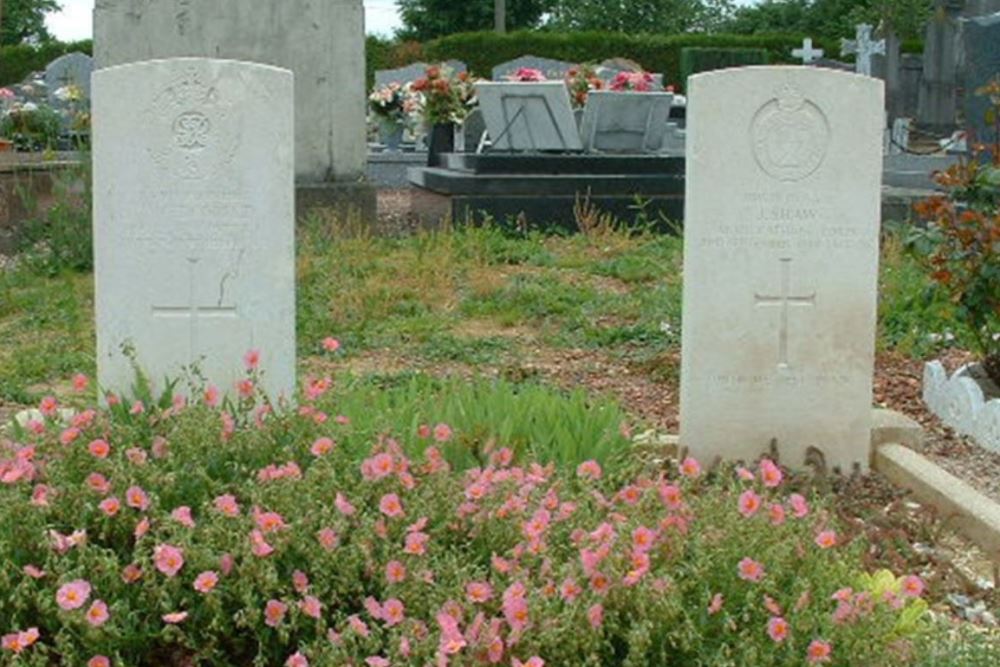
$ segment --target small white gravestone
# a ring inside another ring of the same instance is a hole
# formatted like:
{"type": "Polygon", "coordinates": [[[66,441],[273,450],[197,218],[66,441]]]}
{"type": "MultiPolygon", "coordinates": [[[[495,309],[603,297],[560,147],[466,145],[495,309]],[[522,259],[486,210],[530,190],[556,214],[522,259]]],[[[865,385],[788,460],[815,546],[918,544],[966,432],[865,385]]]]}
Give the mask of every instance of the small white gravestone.
{"type": "Polygon", "coordinates": [[[856,55],[855,71],[859,74],[871,76],[872,72],[872,56],[879,54],[886,55],[886,43],[884,39],[876,41],[872,39],[872,26],[867,24],[858,24],[856,31],[856,40],[841,39],[841,55],[844,56],[852,54],[856,55]]]}
{"type": "Polygon", "coordinates": [[[801,60],[803,65],[809,64],[816,60],[824,57],[824,49],[814,49],[812,39],[807,37],[803,41],[802,48],[793,49],[791,53],[792,56],[801,60]]]}
{"type": "Polygon", "coordinates": [[[588,95],[581,126],[581,133],[584,150],[602,152],[653,153],[661,150],[668,127],[668,120],[673,97],[673,93],[649,93],[594,91],[588,95]]]}
{"type": "Polygon", "coordinates": [[[99,70],[93,76],[93,143],[94,225],[98,376],[102,390],[128,393],[136,375],[121,347],[133,346],[138,365],[159,390],[165,377],[178,378],[186,366],[196,364],[206,379],[226,393],[243,374],[243,354],[250,349],[260,349],[263,387],[274,400],[282,395],[291,398],[295,389],[294,210],[294,78],[289,70],[251,63],[197,58],[182,58],[142,62],[99,70]]]}
{"type": "Polygon", "coordinates": [[[493,148],[497,150],[582,150],[582,143],[566,86],[562,81],[529,83],[513,82],[502,83],[482,82],[476,84],[477,95],[493,148]]]}
{"type": "Polygon", "coordinates": [[[868,468],[875,331],[882,153],[883,83],[876,79],[820,68],[762,66],[718,71],[694,76],[689,81],[681,399],[681,443],[700,458],[752,459],[768,451],[774,440],[784,463],[801,468],[811,447],[821,452],[827,466],[868,468]]]}

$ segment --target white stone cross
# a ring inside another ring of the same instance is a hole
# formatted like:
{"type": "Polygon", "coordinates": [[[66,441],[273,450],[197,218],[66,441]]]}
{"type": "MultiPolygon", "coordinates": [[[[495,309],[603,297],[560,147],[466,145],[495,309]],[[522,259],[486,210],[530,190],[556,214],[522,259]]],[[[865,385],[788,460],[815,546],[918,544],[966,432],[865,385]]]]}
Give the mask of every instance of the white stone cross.
{"type": "Polygon", "coordinates": [[[841,55],[844,56],[852,54],[856,54],[856,73],[871,76],[872,70],[872,56],[878,54],[884,55],[886,51],[886,43],[884,39],[875,41],[872,40],[872,26],[868,24],[858,24],[855,40],[841,39],[841,55]]]}
{"type": "Polygon", "coordinates": [[[801,59],[803,65],[808,64],[824,56],[824,49],[814,49],[812,39],[807,37],[803,39],[803,43],[801,48],[793,49],[791,53],[793,57],[801,59]]]}
{"type": "Polygon", "coordinates": [[[236,306],[223,305],[222,293],[214,304],[201,305],[196,297],[198,291],[198,266],[200,259],[195,257],[187,257],[189,280],[187,304],[183,305],[175,305],[153,306],[152,310],[154,318],[186,319],[188,323],[189,337],[189,359],[192,364],[199,361],[198,324],[200,320],[221,318],[234,319],[238,318],[236,306]]]}
{"type": "Polygon", "coordinates": [[[760,307],[776,306],[781,308],[781,316],[779,334],[778,367],[787,369],[790,365],[788,360],[789,320],[789,310],[791,306],[815,306],[816,293],[798,296],[791,295],[791,258],[781,258],[781,295],[765,295],[755,294],[755,306],[760,307]]]}

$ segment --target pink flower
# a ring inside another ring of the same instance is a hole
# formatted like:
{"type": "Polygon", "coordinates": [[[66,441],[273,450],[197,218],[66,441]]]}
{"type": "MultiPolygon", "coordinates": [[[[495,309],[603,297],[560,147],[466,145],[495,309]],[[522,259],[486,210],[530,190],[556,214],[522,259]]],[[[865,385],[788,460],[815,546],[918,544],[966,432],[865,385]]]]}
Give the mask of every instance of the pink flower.
{"type": "Polygon", "coordinates": [[[602,605],[598,603],[593,605],[588,609],[587,614],[588,621],[593,629],[598,629],[603,623],[604,610],[602,605]]]}
{"type": "Polygon", "coordinates": [[[260,511],[255,508],[254,515],[255,520],[259,529],[265,533],[269,533],[286,528],[286,524],[282,516],[278,512],[260,511]]]}
{"type": "Polygon", "coordinates": [[[193,588],[199,593],[206,594],[212,591],[217,585],[219,579],[218,574],[214,571],[202,571],[196,578],[193,584],[193,588]]]}
{"type": "Polygon", "coordinates": [[[183,553],[181,549],[169,544],[160,544],[154,548],[154,564],[159,571],[168,577],[174,577],[184,565],[183,553]]]}
{"type": "Polygon", "coordinates": [[[263,533],[259,530],[256,529],[251,532],[250,537],[252,551],[253,555],[263,558],[271,555],[274,551],[274,549],[266,540],[263,533]]]}
{"type": "Polygon", "coordinates": [[[831,530],[827,530],[819,532],[815,539],[815,544],[822,549],[828,549],[836,545],[837,541],[837,537],[835,532],[831,530]]]}
{"type": "Polygon", "coordinates": [[[330,528],[324,528],[317,532],[317,538],[320,544],[325,550],[330,551],[336,549],[339,544],[339,538],[336,532],[330,528]]]}
{"type": "Polygon", "coordinates": [[[678,486],[670,484],[662,484],[658,490],[661,500],[668,508],[677,509],[682,505],[682,494],[681,490],[678,486]]]}
{"type": "Polygon", "coordinates": [[[309,667],[309,662],[305,655],[298,651],[287,658],[285,663],[285,667],[309,667]]]}
{"type": "Polygon", "coordinates": [[[61,432],[60,439],[61,444],[68,445],[75,441],[81,433],[80,429],[76,427],[70,427],[61,432]]]}
{"type": "Polygon", "coordinates": [[[405,541],[404,552],[414,555],[423,555],[426,551],[426,547],[429,540],[429,535],[420,531],[407,534],[405,541]]]}
{"type": "Polygon", "coordinates": [[[110,517],[114,516],[119,512],[121,505],[117,497],[109,497],[101,501],[98,506],[100,510],[110,517]]]}
{"type": "Polygon", "coordinates": [[[320,437],[310,446],[310,451],[315,457],[320,457],[325,455],[332,451],[335,445],[334,441],[330,438],[326,437],[320,437]]]}
{"type": "Polygon", "coordinates": [[[822,640],[812,640],[807,649],[807,663],[814,664],[829,662],[832,651],[832,647],[830,643],[822,640]]]}
{"type": "Polygon", "coordinates": [[[26,575],[35,579],[39,579],[45,577],[45,572],[39,568],[31,564],[24,566],[23,571],[26,575]]]}
{"type": "Polygon", "coordinates": [[[213,385],[209,385],[204,392],[203,399],[205,404],[209,407],[214,408],[219,405],[220,395],[219,389],[213,385]]]}
{"type": "Polygon", "coordinates": [[[122,580],[127,584],[135,583],[142,575],[142,571],[138,565],[133,563],[127,565],[122,569],[121,576],[122,580]]]}
{"type": "Polygon", "coordinates": [[[347,618],[349,627],[357,634],[366,638],[370,635],[370,631],[366,623],[356,615],[352,615],[347,618]]]}
{"type": "Polygon", "coordinates": [[[137,540],[144,536],[149,531],[150,527],[150,521],[148,517],[143,517],[137,524],[134,530],[134,536],[137,540]]]}
{"type": "Polygon", "coordinates": [[[214,499],[214,505],[217,510],[227,516],[232,517],[238,516],[240,513],[240,507],[235,497],[230,494],[225,494],[214,499]]]}
{"type": "Polygon", "coordinates": [[[318,620],[322,614],[322,604],[319,599],[311,595],[307,595],[299,603],[299,607],[303,614],[318,620]]]}
{"type": "Polygon", "coordinates": [[[79,373],[72,378],[72,384],[74,391],[79,392],[83,392],[87,389],[89,382],[88,378],[85,374],[79,373]]]}
{"type": "Polygon", "coordinates": [[[657,532],[644,526],[639,526],[632,531],[632,544],[633,548],[636,552],[645,553],[652,549],[658,537],[657,532]]]}
{"type": "Polygon", "coordinates": [[[235,564],[235,560],[232,554],[228,553],[223,553],[219,559],[219,566],[223,576],[228,576],[231,572],[235,564]]]}
{"type": "Polygon", "coordinates": [[[255,386],[253,381],[249,379],[244,379],[236,382],[236,387],[237,391],[242,398],[249,398],[253,397],[255,390],[255,386]]]}
{"type": "Polygon", "coordinates": [[[40,633],[37,627],[32,627],[25,631],[11,633],[3,636],[0,640],[0,648],[11,651],[16,655],[28,648],[35,643],[40,636],[40,633]]]}
{"type": "Polygon", "coordinates": [[[307,575],[300,570],[295,570],[292,575],[293,587],[297,593],[302,594],[307,593],[309,586],[309,579],[307,575]]]}
{"type": "Polygon", "coordinates": [[[387,563],[385,570],[387,581],[392,584],[399,583],[405,580],[406,574],[406,568],[402,563],[396,560],[393,560],[387,563]]]}
{"type": "Polygon", "coordinates": [[[522,596],[507,597],[505,596],[502,607],[503,613],[512,630],[517,631],[521,631],[525,629],[529,620],[529,610],[527,602],[522,596]]]}
{"type": "Polygon", "coordinates": [[[765,575],[764,567],[758,562],[748,557],[744,557],[739,563],[738,568],[739,577],[747,581],[756,582],[760,581],[765,575]]]}
{"type": "Polygon", "coordinates": [[[466,593],[467,599],[471,602],[481,604],[490,600],[493,596],[493,591],[492,587],[488,582],[482,581],[473,581],[466,584],[466,593]]]}
{"type": "Polygon", "coordinates": [[[779,486],[783,479],[783,475],[780,469],[774,462],[766,458],[761,460],[760,465],[760,472],[763,483],[766,487],[771,488],[779,486]]]}
{"type": "Polygon", "coordinates": [[[744,467],[741,466],[737,468],[737,476],[743,481],[755,481],[755,476],[751,471],[744,467]]]}
{"type": "Polygon", "coordinates": [[[109,658],[103,655],[94,655],[87,663],[87,667],[111,667],[111,662],[109,658]]]}
{"type": "Polygon", "coordinates": [[[738,503],[740,514],[747,518],[751,517],[760,509],[762,502],[760,497],[752,489],[748,489],[740,495],[738,503]]]}
{"type": "Polygon", "coordinates": [[[109,619],[109,614],[107,606],[105,602],[101,600],[95,600],[86,613],[86,619],[91,626],[98,627],[104,624],[109,619]]]}
{"type": "Polygon", "coordinates": [[[786,513],[782,504],[774,503],[770,505],[768,510],[771,524],[777,526],[784,524],[786,517],[786,513]]]}
{"type": "Polygon", "coordinates": [[[64,610],[71,610],[76,609],[84,605],[89,597],[92,589],[90,584],[85,580],[74,580],[60,587],[56,594],[56,600],[59,606],[64,610]]]}
{"type": "Polygon", "coordinates": [[[403,517],[404,513],[403,506],[398,496],[393,493],[384,495],[381,499],[379,506],[382,513],[391,518],[403,517]]]}
{"type": "Polygon", "coordinates": [[[265,606],[265,624],[271,627],[276,627],[282,623],[288,608],[286,604],[276,599],[270,599],[265,606]]]}
{"type": "Polygon", "coordinates": [[[395,598],[391,598],[382,605],[382,612],[381,619],[390,627],[397,625],[403,621],[405,617],[405,608],[402,602],[395,598]]]}
{"type": "Polygon", "coordinates": [[[773,616],[769,621],[767,627],[767,633],[774,642],[779,643],[784,641],[788,636],[790,629],[788,624],[783,617],[773,616]]]}
{"type": "Polygon", "coordinates": [[[697,460],[691,457],[686,457],[679,466],[680,473],[685,476],[691,478],[695,478],[699,476],[701,472],[701,465],[697,460]]]}
{"type": "Polygon", "coordinates": [[[335,352],[340,349],[341,345],[339,341],[332,337],[327,337],[323,340],[322,345],[324,350],[330,352],[335,352]]]}
{"type": "Polygon", "coordinates": [[[110,446],[104,439],[95,439],[89,443],[88,450],[93,457],[103,459],[107,458],[110,452],[110,446]]]}
{"type": "Polygon", "coordinates": [[[595,480],[599,480],[602,476],[602,470],[600,465],[594,460],[587,460],[577,466],[577,476],[584,479],[595,480]]]}
{"type": "Polygon", "coordinates": [[[162,615],[161,618],[165,623],[172,624],[178,624],[184,621],[188,616],[188,612],[184,611],[179,612],[174,612],[162,615]]]}
{"type": "Polygon", "coordinates": [[[809,511],[808,505],[805,499],[802,495],[796,493],[789,496],[789,503],[796,518],[803,518],[808,515],[809,511]]]}
{"type": "Polygon", "coordinates": [[[722,608],[724,603],[724,598],[722,594],[716,593],[712,598],[707,608],[708,615],[714,615],[719,612],[722,608]]]}
{"type": "Polygon", "coordinates": [[[523,662],[516,658],[514,658],[512,663],[513,667],[544,667],[545,661],[541,658],[537,656],[533,656],[527,660],[528,661],[523,662]]]}
{"type": "Polygon", "coordinates": [[[243,358],[244,363],[247,370],[256,370],[259,366],[261,354],[258,349],[250,349],[245,354],[243,358]]]}
{"type": "Polygon", "coordinates": [[[133,486],[126,490],[126,504],[130,507],[137,509],[144,512],[149,507],[150,503],[149,497],[143,489],[137,486],[133,486]]]}
{"type": "Polygon", "coordinates": [[[58,410],[58,403],[54,396],[46,396],[41,399],[39,406],[39,411],[46,417],[56,417],[58,410]]]}
{"type": "Polygon", "coordinates": [[[915,598],[919,597],[923,594],[925,587],[923,580],[919,577],[914,575],[909,575],[904,578],[902,582],[901,589],[902,594],[907,597],[915,598]]]}
{"type": "Polygon", "coordinates": [[[86,479],[87,486],[94,491],[103,495],[109,492],[111,488],[111,485],[105,477],[99,473],[90,473],[86,479]]]}
{"type": "Polygon", "coordinates": [[[171,516],[174,520],[188,528],[194,528],[196,524],[192,516],[191,508],[187,506],[180,506],[172,511],[171,516]]]}
{"type": "Polygon", "coordinates": [[[452,428],[447,424],[443,423],[439,423],[434,427],[433,436],[436,441],[441,443],[449,441],[452,438],[453,434],[452,428]]]}
{"type": "Polygon", "coordinates": [[[137,415],[141,414],[145,412],[145,407],[142,401],[136,400],[130,409],[130,414],[137,415]]]}
{"type": "Polygon", "coordinates": [[[342,514],[346,516],[352,516],[356,511],[353,505],[349,502],[345,496],[339,492],[335,495],[335,501],[334,501],[336,509],[342,514]]]}

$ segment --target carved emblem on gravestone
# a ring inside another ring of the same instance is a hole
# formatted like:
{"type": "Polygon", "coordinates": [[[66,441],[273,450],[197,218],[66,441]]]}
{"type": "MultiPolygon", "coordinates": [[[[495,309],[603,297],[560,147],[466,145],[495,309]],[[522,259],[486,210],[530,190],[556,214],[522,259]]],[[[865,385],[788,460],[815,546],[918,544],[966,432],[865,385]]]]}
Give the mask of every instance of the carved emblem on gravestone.
{"type": "Polygon", "coordinates": [[[204,73],[192,67],[176,79],[153,99],[146,109],[145,114],[150,133],[149,154],[158,167],[172,176],[185,180],[200,180],[218,176],[231,164],[241,140],[241,129],[238,121],[230,117],[231,106],[217,88],[206,81],[204,73]]]}
{"type": "Polygon", "coordinates": [[[751,124],[751,134],[755,159],[762,170],[773,178],[782,181],[799,181],[814,173],[822,163],[827,153],[830,141],[830,131],[828,122],[822,111],[796,88],[786,84],[777,92],[776,97],[762,106],[755,115],[751,124]]]}

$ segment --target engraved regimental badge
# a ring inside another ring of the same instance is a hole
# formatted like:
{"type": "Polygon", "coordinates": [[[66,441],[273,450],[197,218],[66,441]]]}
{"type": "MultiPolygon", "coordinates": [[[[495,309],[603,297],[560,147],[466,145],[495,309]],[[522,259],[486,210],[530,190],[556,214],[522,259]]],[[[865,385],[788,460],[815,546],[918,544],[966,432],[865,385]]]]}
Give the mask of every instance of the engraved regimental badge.
{"type": "Polygon", "coordinates": [[[230,106],[217,86],[207,83],[208,74],[193,65],[156,96],[144,111],[150,134],[148,153],[159,168],[172,177],[187,180],[200,180],[219,175],[231,164],[239,144],[240,132],[238,125],[230,116],[230,106]]]}
{"type": "Polygon", "coordinates": [[[770,176],[780,181],[791,182],[802,180],[816,171],[826,156],[830,140],[830,130],[828,122],[822,111],[791,84],[786,84],[777,92],[776,97],[763,105],[755,115],[751,126],[752,148],[755,159],[762,170],[770,176]]]}

